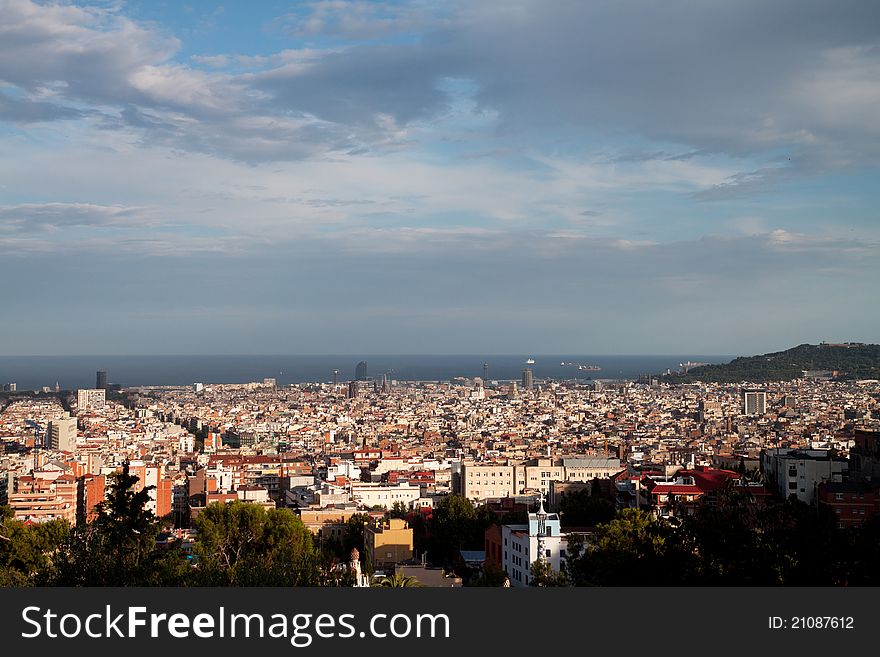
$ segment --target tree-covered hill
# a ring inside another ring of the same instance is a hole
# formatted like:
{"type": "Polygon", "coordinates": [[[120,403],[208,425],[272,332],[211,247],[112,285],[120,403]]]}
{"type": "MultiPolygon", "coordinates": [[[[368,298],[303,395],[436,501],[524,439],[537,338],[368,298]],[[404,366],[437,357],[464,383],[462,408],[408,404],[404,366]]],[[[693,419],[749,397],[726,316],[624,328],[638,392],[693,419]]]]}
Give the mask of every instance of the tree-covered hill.
{"type": "Polygon", "coordinates": [[[843,378],[864,379],[880,379],[880,345],[851,343],[844,345],[832,345],[823,343],[818,345],[802,344],[784,351],[746,357],[739,357],[726,364],[707,365],[694,368],[685,374],[675,373],[665,376],[664,380],[671,383],[707,382],[732,383],[743,381],[763,382],[801,378],[804,371],[838,371],[843,378]]]}

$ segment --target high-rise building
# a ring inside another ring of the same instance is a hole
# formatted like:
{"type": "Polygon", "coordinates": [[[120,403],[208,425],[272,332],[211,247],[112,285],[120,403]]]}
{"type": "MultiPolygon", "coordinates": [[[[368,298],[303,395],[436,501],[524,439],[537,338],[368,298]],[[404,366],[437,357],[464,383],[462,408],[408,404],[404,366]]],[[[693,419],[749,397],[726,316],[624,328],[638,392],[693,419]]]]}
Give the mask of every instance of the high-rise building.
{"type": "Polygon", "coordinates": [[[4,390],[7,391],[12,392],[16,392],[17,390],[17,385],[14,381],[4,385],[4,390]]]}
{"type": "Polygon", "coordinates": [[[77,419],[66,414],[61,418],[49,421],[47,428],[47,437],[50,448],[54,450],[71,452],[75,451],[76,446],[77,424],[77,419]]]}
{"type": "Polygon", "coordinates": [[[99,389],[89,390],[91,389],[81,389],[77,391],[77,405],[79,411],[92,410],[97,410],[103,408],[105,404],[106,396],[105,390],[99,389]]]}
{"type": "Polygon", "coordinates": [[[525,368],[522,372],[522,387],[525,391],[529,391],[533,390],[534,384],[534,380],[533,373],[531,368],[525,368]]]}
{"type": "Polygon", "coordinates": [[[489,381],[489,365],[486,361],[483,364],[483,379],[484,383],[488,383],[489,381]]]}
{"type": "Polygon", "coordinates": [[[760,390],[746,390],[741,392],[743,415],[764,415],[766,412],[766,391],[760,390]]]}
{"type": "Polygon", "coordinates": [[[367,361],[361,361],[356,364],[355,379],[357,381],[363,381],[367,380],[367,361]]]}
{"type": "Polygon", "coordinates": [[[96,389],[105,390],[107,389],[107,375],[106,371],[100,370],[96,372],[96,389]]]}

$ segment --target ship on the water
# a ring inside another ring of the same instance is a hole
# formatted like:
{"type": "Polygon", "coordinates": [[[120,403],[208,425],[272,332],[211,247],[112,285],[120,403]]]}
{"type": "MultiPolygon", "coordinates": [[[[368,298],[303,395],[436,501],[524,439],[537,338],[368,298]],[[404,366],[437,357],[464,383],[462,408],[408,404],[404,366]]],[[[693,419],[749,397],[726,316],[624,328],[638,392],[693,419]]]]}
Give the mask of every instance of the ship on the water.
{"type": "Polygon", "coordinates": [[[575,367],[581,371],[601,371],[602,368],[600,366],[593,364],[583,364],[571,362],[564,362],[564,361],[560,363],[560,366],[565,367],[575,367]]]}

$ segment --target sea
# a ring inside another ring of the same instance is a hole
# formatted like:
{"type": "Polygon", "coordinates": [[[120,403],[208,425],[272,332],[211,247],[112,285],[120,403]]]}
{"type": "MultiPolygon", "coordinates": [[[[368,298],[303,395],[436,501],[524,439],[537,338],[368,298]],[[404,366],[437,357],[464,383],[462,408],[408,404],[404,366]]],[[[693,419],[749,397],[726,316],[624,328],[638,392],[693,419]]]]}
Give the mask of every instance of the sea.
{"type": "Polygon", "coordinates": [[[95,387],[97,370],[107,371],[107,381],[125,387],[148,386],[178,386],[196,383],[246,383],[274,377],[278,385],[313,382],[331,382],[337,369],[340,382],[354,379],[357,362],[367,361],[367,377],[381,379],[385,373],[391,381],[449,381],[457,377],[483,377],[484,363],[488,365],[489,381],[519,380],[525,367],[532,369],[535,380],[634,380],[641,374],[656,374],[679,369],[682,362],[725,363],[736,357],[728,355],[520,355],[152,355],[74,356],[0,356],[0,386],[14,382],[19,390],[38,390],[45,386],[71,389],[95,387]],[[586,366],[598,366],[600,370],[587,370],[586,366]]]}

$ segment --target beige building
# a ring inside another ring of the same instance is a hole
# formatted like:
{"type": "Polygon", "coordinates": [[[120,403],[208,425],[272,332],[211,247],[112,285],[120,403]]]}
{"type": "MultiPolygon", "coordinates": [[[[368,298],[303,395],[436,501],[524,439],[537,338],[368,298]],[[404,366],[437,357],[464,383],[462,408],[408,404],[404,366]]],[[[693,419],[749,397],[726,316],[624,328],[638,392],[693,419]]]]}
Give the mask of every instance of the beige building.
{"type": "Polygon", "coordinates": [[[517,494],[528,494],[538,492],[549,493],[551,481],[564,481],[566,477],[565,468],[560,461],[555,461],[550,458],[537,458],[529,461],[524,465],[517,468],[519,476],[517,478],[517,494]]]}
{"type": "Polygon", "coordinates": [[[66,413],[62,418],[50,420],[47,427],[47,434],[49,446],[52,450],[72,452],[76,450],[77,420],[66,413]]]}
{"type": "Polygon", "coordinates": [[[496,463],[463,463],[461,471],[461,494],[468,499],[478,501],[539,493],[549,494],[553,481],[590,481],[595,478],[608,478],[621,471],[621,461],[613,458],[585,456],[587,457],[566,457],[559,459],[547,458],[535,458],[522,463],[505,465],[496,463]]]}
{"type": "Polygon", "coordinates": [[[364,527],[364,546],[370,562],[375,570],[384,570],[392,568],[397,563],[413,559],[413,531],[404,520],[397,518],[376,518],[364,527]]]}
{"type": "Polygon", "coordinates": [[[463,463],[461,473],[461,490],[464,497],[471,500],[480,500],[509,497],[517,494],[518,490],[516,478],[516,467],[512,465],[505,465],[493,463],[479,464],[463,463]]]}
{"type": "Polygon", "coordinates": [[[315,535],[325,539],[344,540],[348,527],[348,521],[354,515],[361,512],[354,507],[345,509],[332,508],[316,509],[304,509],[299,511],[299,516],[304,525],[315,535]]]}

